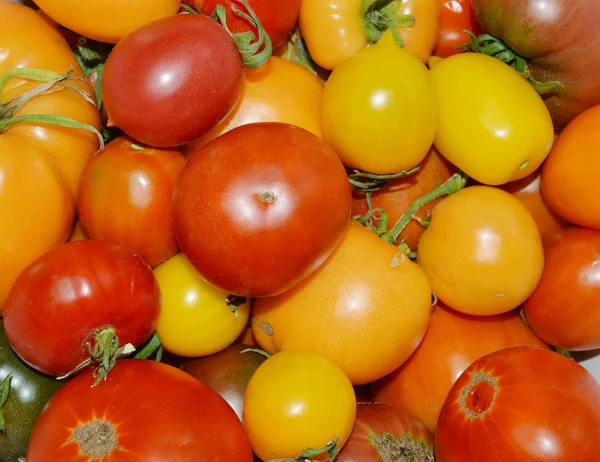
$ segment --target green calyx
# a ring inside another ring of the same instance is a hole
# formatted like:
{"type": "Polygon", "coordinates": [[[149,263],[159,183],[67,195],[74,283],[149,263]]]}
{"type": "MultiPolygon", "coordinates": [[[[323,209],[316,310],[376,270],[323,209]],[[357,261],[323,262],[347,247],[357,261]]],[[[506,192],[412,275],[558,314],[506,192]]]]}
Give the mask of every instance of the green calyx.
{"type": "Polygon", "coordinates": [[[0,382],[0,433],[6,433],[5,422],[4,417],[2,412],[2,408],[6,402],[8,398],[10,390],[10,386],[12,378],[12,374],[8,374],[3,381],[0,382]]]}
{"type": "Polygon", "coordinates": [[[386,31],[390,30],[399,46],[403,46],[404,42],[398,28],[414,26],[416,20],[415,16],[398,13],[401,0],[362,0],[360,12],[364,32],[367,39],[370,44],[376,43],[386,31]]]}
{"type": "Polygon", "coordinates": [[[329,462],[333,462],[337,456],[340,450],[338,446],[339,437],[335,437],[334,439],[330,441],[322,448],[315,449],[309,448],[303,451],[298,458],[292,459],[293,458],[283,459],[273,459],[268,462],[313,462],[312,458],[327,453],[329,457],[329,462]]]}
{"type": "Polygon", "coordinates": [[[507,64],[519,73],[538,93],[543,94],[550,92],[560,85],[559,81],[553,81],[541,82],[533,78],[530,73],[526,59],[519,55],[505,43],[500,39],[489,34],[484,34],[477,37],[471,31],[463,30],[470,38],[470,42],[458,47],[464,52],[475,52],[493,57],[507,64]]]}
{"type": "Polygon", "coordinates": [[[163,351],[163,347],[160,339],[157,333],[155,332],[146,343],[144,347],[135,354],[134,359],[147,359],[155,353],[155,361],[159,363],[162,359],[163,351]]]}

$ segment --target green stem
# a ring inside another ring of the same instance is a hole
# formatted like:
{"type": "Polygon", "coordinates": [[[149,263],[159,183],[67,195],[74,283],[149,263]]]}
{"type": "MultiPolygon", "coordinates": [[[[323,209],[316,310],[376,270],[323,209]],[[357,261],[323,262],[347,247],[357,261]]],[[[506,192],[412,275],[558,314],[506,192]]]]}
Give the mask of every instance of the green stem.
{"type": "Polygon", "coordinates": [[[0,433],[6,433],[5,422],[3,414],[2,409],[8,398],[10,391],[10,386],[13,375],[9,373],[1,383],[0,381],[0,433]]]}
{"type": "Polygon", "coordinates": [[[399,0],[362,0],[360,12],[360,16],[362,19],[363,30],[367,39],[370,44],[376,43],[386,31],[390,30],[399,46],[403,47],[404,41],[398,29],[413,26],[416,21],[415,16],[398,13],[400,9],[399,0]]]}
{"type": "Polygon", "coordinates": [[[271,357],[271,354],[261,349],[252,348],[248,348],[243,350],[239,353],[242,353],[253,352],[261,355],[267,358],[267,359],[271,357]]]}
{"type": "Polygon", "coordinates": [[[419,210],[428,203],[445,195],[450,195],[464,188],[468,177],[462,172],[457,172],[444,183],[435,189],[416,199],[411,206],[396,223],[389,233],[395,242],[404,229],[419,210]]]}
{"type": "Polygon", "coordinates": [[[161,348],[161,342],[159,337],[156,331],[151,337],[147,344],[133,357],[136,359],[147,359],[161,348]]]}
{"type": "Polygon", "coordinates": [[[349,175],[349,183],[357,189],[366,192],[371,192],[382,188],[387,182],[391,180],[405,177],[418,171],[420,167],[414,167],[413,169],[391,174],[374,174],[354,169],[352,174],[349,175]]]}
{"type": "Polygon", "coordinates": [[[273,459],[268,462],[313,462],[312,458],[327,453],[329,457],[329,462],[333,462],[339,453],[340,449],[338,446],[339,437],[336,436],[333,440],[329,441],[323,448],[313,449],[314,448],[309,448],[302,452],[298,458],[294,459],[289,458],[287,459],[273,459]]]}

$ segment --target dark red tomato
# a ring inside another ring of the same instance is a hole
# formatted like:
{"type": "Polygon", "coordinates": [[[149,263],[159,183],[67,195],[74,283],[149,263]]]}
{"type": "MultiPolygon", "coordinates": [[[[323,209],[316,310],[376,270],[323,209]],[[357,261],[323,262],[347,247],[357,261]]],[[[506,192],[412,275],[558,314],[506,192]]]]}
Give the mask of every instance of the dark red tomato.
{"type": "Polygon", "coordinates": [[[109,240],[122,243],[143,257],[150,266],[154,266],[166,260],[177,252],[178,248],[171,225],[171,202],[172,190],[186,158],[176,149],[150,148],[135,142],[130,137],[120,137],[107,144],[101,153],[93,157],[87,165],[82,177],[79,190],[78,203],[79,216],[83,230],[90,239],[109,240]]]}
{"type": "Polygon", "coordinates": [[[545,262],[541,281],[532,295],[524,304],[524,313],[529,325],[534,332],[548,343],[567,350],[588,350],[600,348],[600,284],[600,231],[578,228],[568,228],[554,235],[544,246],[545,262]]]}
{"type": "Polygon", "coordinates": [[[64,244],[38,258],[19,275],[10,292],[5,306],[4,323],[7,337],[15,352],[27,363],[41,372],[57,376],[66,374],[89,357],[88,345],[94,346],[96,335],[102,330],[113,329],[122,345],[129,343],[137,346],[149,337],[154,330],[160,307],[160,291],[153,272],[140,256],[120,244],[103,241],[84,240],[64,244]]]}
{"type": "Polygon", "coordinates": [[[255,352],[241,352],[253,346],[241,344],[235,344],[222,351],[213,355],[184,361],[180,366],[181,369],[196,378],[215,391],[225,399],[233,409],[241,421],[245,390],[250,379],[258,367],[266,360],[265,356],[255,352]]]}
{"type": "Polygon", "coordinates": [[[68,382],[53,396],[35,424],[26,457],[28,462],[67,461],[72,462],[151,462],[166,461],[189,462],[253,462],[252,451],[243,427],[226,401],[204,384],[176,368],[158,362],[143,360],[123,360],[118,363],[105,380],[93,387],[94,379],[89,371],[68,382]]]}
{"type": "Polygon", "coordinates": [[[475,362],[456,381],[443,406],[435,437],[436,459],[441,462],[471,462],[475,461],[496,462],[516,461],[539,462],[588,462],[600,460],[600,446],[597,439],[600,434],[600,387],[591,374],[574,361],[554,352],[530,347],[518,347],[495,352],[475,362]]]}
{"type": "Polygon", "coordinates": [[[111,52],[105,66],[102,84],[104,102],[111,124],[118,127],[133,138],[148,145],[162,147],[172,147],[185,144],[203,135],[224,119],[234,107],[240,97],[243,86],[243,66],[240,54],[230,34],[217,22],[203,15],[189,14],[169,17],[147,24],[122,38],[111,52]]]}
{"type": "Polygon", "coordinates": [[[377,403],[362,403],[357,405],[356,421],[352,433],[336,459],[337,462],[370,462],[393,461],[414,461],[425,462],[434,461],[433,442],[433,434],[417,419],[398,408],[387,404],[377,403]]]}
{"type": "Polygon", "coordinates": [[[210,283],[227,293],[249,297],[268,296],[284,292],[317,269],[331,253],[343,235],[350,220],[351,192],[345,169],[335,152],[318,137],[304,129],[281,123],[255,123],[235,128],[195,151],[189,156],[174,189],[172,211],[174,231],[181,248],[197,271],[210,283]]]}
{"type": "Polygon", "coordinates": [[[544,96],[556,128],[561,128],[585,109],[600,103],[600,79],[596,78],[600,70],[600,35],[597,31],[597,19],[600,15],[600,1],[548,0],[472,0],[473,10],[478,21],[486,31],[502,40],[519,55],[526,58],[532,77],[539,82],[559,81],[560,85],[544,96]]]}
{"type": "Polygon", "coordinates": [[[441,57],[445,58],[460,52],[459,46],[469,43],[469,37],[463,30],[467,30],[477,34],[479,29],[476,22],[472,9],[472,0],[439,0],[440,4],[440,20],[437,44],[432,54],[441,57]]]}
{"type": "MultiPolygon", "coordinates": [[[[301,0],[287,0],[276,2],[269,0],[248,0],[248,4],[256,14],[272,42],[273,49],[285,42],[297,23],[301,0]]],[[[187,4],[202,12],[207,15],[211,15],[215,9],[217,4],[221,4],[227,8],[227,22],[228,26],[232,32],[240,32],[251,31],[258,35],[256,29],[246,20],[234,14],[231,8],[232,5],[242,12],[249,13],[241,0],[183,0],[183,3],[187,4]]]]}

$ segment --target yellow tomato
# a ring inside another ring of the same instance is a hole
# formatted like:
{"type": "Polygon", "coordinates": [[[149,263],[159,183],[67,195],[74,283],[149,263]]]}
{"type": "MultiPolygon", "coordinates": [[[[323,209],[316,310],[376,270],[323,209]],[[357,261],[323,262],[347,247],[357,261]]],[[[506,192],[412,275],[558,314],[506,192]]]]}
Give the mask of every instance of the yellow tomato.
{"type": "Polygon", "coordinates": [[[529,83],[510,67],[496,59],[482,54],[464,53],[437,61],[432,67],[431,73],[439,103],[439,124],[435,139],[435,146],[443,156],[478,182],[489,185],[499,185],[526,177],[537,169],[549,153],[555,137],[551,117],[542,99],[529,83]]]}
{"type": "Polygon", "coordinates": [[[205,356],[219,352],[233,343],[245,328],[249,317],[250,303],[245,303],[238,307],[235,314],[226,302],[227,294],[216,289],[203,280],[188,261],[184,254],[180,253],[153,269],[160,287],[162,303],[156,331],[165,349],[174,354],[189,357],[205,356]]]}
{"type": "MultiPolygon", "coordinates": [[[[343,446],[351,432],[354,424],[356,412],[356,400],[352,385],[341,369],[326,359],[314,353],[295,351],[287,351],[276,354],[260,365],[250,380],[245,393],[243,411],[243,423],[254,451],[262,461],[277,459],[297,459],[307,448],[320,448],[337,439],[338,448],[343,446]]],[[[327,454],[309,458],[312,460],[330,460],[327,454]]]]}
{"type": "Polygon", "coordinates": [[[377,42],[383,30],[395,30],[395,34],[402,39],[405,50],[425,63],[436,45],[439,23],[439,0],[397,0],[390,2],[380,2],[376,0],[302,0],[299,20],[301,31],[313,60],[320,66],[326,69],[333,69],[346,59],[355,55],[369,45],[377,42]],[[406,22],[408,14],[414,18],[414,23],[406,22]]]}
{"type": "Polygon", "coordinates": [[[85,37],[102,42],[117,43],[122,37],[140,27],[159,19],[177,14],[182,0],[87,0],[83,1],[75,0],[36,0],[36,4],[45,13],[59,24],[85,37]]]}
{"type": "Polygon", "coordinates": [[[542,275],[544,260],[541,237],[534,219],[520,200],[501,189],[487,186],[471,186],[444,199],[434,208],[429,228],[422,234],[417,253],[417,261],[428,277],[434,292],[446,305],[460,312],[476,315],[491,315],[503,313],[516,308],[532,294],[542,275]]]}
{"type": "Polygon", "coordinates": [[[356,56],[345,61],[333,71],[326,84],[323,95],[321,114],[321,122],[325,141],[332,146],[346,166],[378,174],[394,173],[409,169],[420,163],[428,152],[435,136],[437,117],[437,106],[430,74],[425,65],[398,46],[388,31],[377,44],[362,51],[356,56]]]}

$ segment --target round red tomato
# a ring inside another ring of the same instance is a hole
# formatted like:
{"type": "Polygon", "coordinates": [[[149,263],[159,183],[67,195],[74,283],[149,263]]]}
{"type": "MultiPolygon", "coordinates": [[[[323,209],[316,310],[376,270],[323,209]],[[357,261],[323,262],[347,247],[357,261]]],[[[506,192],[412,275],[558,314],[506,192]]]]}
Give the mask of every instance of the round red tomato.
{"type": "Polygon", "coordinates": [[[204,384],[176,368],[158,362],[143,360],[123,360],[116,365],[106,380],[93,387],[94,379],[89,371],[84,373],[65,384],[51,399],[35,424],[26,456],[28,462],[66,461],[73,462],[129,462],[150,461],[205,462],[252,462],[252,453],[248,439],[240,422],[226,401],[204,384]]]}
{"type": "Polygon", "coordinates": [[[567,350],[588,350],[600,348],[600,307],[598,303],[600,295],[600,231],[578,228],[569,228],[558,233],[548,240],[544,247],[545,263],[542,278],[533,294],[524,304],[524,313],[529,325],[534,332],[548,343],[567,350]]]}
{"type": "Polygon", "coordinates": [[[110,54],[105,66],[102,84],[103,98],[110,122],[138,141],[154,146],[163,147],[179,146],[192,141],[210,130],[226,117],[240,98],[243,87],[243,68],[242,59],[233,39],[225,29],[215,21],[203,15],[188,14],[169,17],[145,25],[121,39],[110,54]]]}
{"type": "Polygon", "coordinates": [[[358,403],[355,424],[350,437],[335,460],[339,462],[370,462],[411,460],[422,462],[434,462],[433,443],[433,434],[417,419],[399,408],[384,403],[358,403]]]}
{"type": "Polygon", "coordinates": [[[210,283],[228,293],[250,297],[275,295],[288,289],[317,269],[332,252],[342,237],[350,219],[351,201],[350,186],[343,165],[333,150],[315,135],[301,128],[280,123],[257,123],[237,127],[203,146],[190,155],[174,188],[172,210],[174,231],[181,248],[197,271],[210,283]]]}
{"type": "Polygon", "coordinates": [[[141,257],[120,244],[102,241],[84,240],[62,245],[38,258],[20,274],[10,292],[5,306],[4,325],[7,337],[15,352],[27,363],[39,371],[56,376],[67,374],[90,356],[88,347],[95,347],[98,332],[112,330],[122,346],[128,343],[137,346],[148,338],[154,330],[160,307],[159,287],[151,270],[141,257]]]}
{"type": "Polygon", "coordinates": [[[456,381],[442,408],[435,438],[436,457],[441,462],[471,462],[475,461],[496,462],[516,461],[539,462],[588,462],[600,460],[600,446],[597,441],[600,430],[600,387],[592,375],[576,362],[552,351],[529,347],[516,347],[495,352],[476,361],[456,381]]]}
{"type": "Polygon", "coordinates": [[[174,185],[185,160],[178,150],[150,148],[136,143],[129,137],[120,137],[107,144],[102,152],[91,159],[84,171],[80,185],[78,200],[79,219],[85,235],[92,239],[117,241],[125,245],[143,257],[150,266],[155,266],[166,260],[177,252],[178,248],[171,226],[171,198],[174,185]]]}

